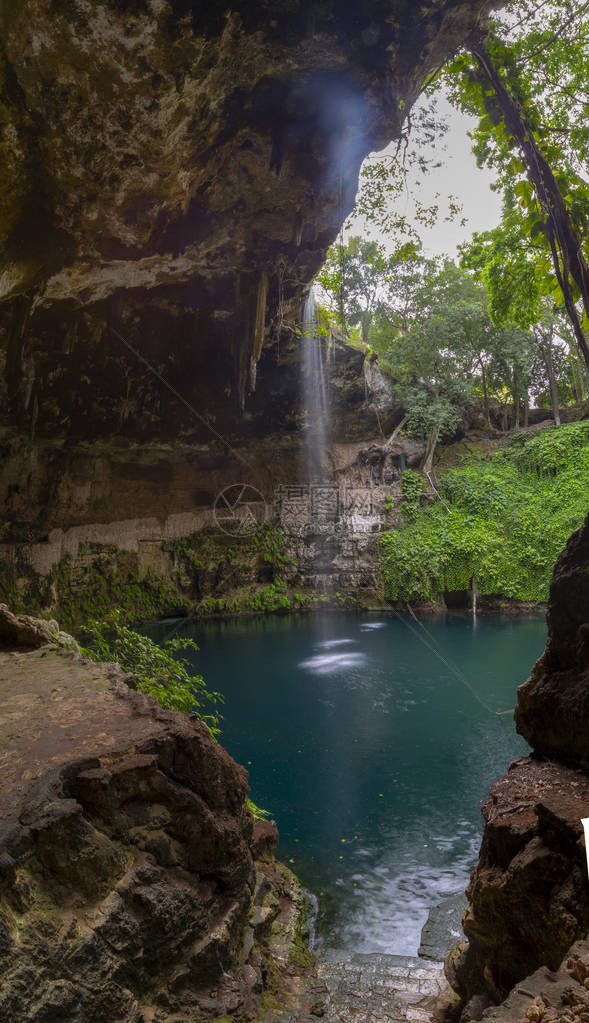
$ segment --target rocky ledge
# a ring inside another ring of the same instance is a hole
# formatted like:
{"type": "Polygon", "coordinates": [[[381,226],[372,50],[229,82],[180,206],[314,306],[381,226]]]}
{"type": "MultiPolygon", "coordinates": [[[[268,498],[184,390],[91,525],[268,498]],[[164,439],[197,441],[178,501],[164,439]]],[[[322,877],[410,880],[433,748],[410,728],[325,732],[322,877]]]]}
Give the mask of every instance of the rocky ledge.
{"type": "Polygon", "coordinates": [[[501,1006],[487,1010],[482,1018],[490,1023],[562,1023],[586,1023],[589,1016],[589,941],[579,941],[573,945],[556,972],[543,967],[520,983],[501,1006]]]}
{"type": "Polygon", "coordinates": [[[134,692],[118,666],[85,662],[57,630],[48,629],[43,643],[31,640],[44,630],[32,620],[18,619],[0,608],[1,793],[0,802],[0,1018],[26,1023],[117,1021],[121,1023],[195,1023],[228,1014],[253,1017],[274,978],[295,972],[294,946],[303,896],[293,877],[270,856],[278,836],[272,824],[255,824],[246,806],[248,776],[210,736],[199,720],[161,709],[153,698],[134,692]]]}

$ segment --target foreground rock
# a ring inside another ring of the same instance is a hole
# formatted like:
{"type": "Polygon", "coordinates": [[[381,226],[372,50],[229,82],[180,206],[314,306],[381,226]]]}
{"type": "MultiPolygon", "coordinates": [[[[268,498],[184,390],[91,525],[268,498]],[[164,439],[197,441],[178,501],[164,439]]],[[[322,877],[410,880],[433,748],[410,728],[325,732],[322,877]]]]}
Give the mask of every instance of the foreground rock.
{"type": "Polygon", "coordinates": [[[556,971],[570,944],[586,936],[589,930],[589,890],[584,837],[581,819],[589,816],[589,565],[589,517],[557,561],[552,581],[548,614],[549,635],[546,650],[535,666],[529,681],[519,688],[516,718],[518,730],[535,746],[535,755],[518,760],[493,786],[484,809],[485,827],[479,860],[467,892],[470,902],[463,924],[468,943],[455,950],[446,960],[446,975],[453,988],[461,995],[465,1019],[478,1019],[487,1005],[503,1000],[514,985],[541,966],[556,971]]]}
{"type": "Polygon", "coordinates": [[[264,984],[270,973],[288,973],[301,899],[292,875],[268,856],[277,834],[266,826],[254,834],[253,821],[246,807],[247,775],[209,735],[201,723],[179,713],[163,711],[152,698],[130,690],[117,667],[84,662],[76,653],[48,643],[34,650],[6,649],[0,652],[0,701],[1,705],[0,798],[0,1018],[27,1023],[118,1021],[122,1023],[194,1023],[227,1014],[253,1013],[261,1003],[264,984]],[[264,859],[254,864],[252,845],[264,859]]]}
{"type": "Polygon", "coordinates": [[[553,970],[557,968],[570,945],[589,931],[589,889],[581,818],[589,814],[589,779],[584,773],[552,762],[529,757],[516,761],[504,776],[493,785],[483,811],[486,823],[479,860],[467,892],[470,904],[463,923],[469,945],[446,965],[447,975],[453,987],[467,1000],[476,997],[478,1005],[503,999],[516,982],[543,964],[553,970]]]}
{"type": "Polygon", "coordinates": [[[546,1023],[585,1023],[589,1016],[589,941],[579,941],[573,945],[556,971],[542,967],[516,986],[502,1005],[485,1011],[482,1018],[490,1023],[546,1023]]]}
{"type": "Polygon", "coordinates": [[[27,615],[14,615],[5,604],[0,604],[0,645],[7,647],[22,647],[37,648],[50,644],[76,652],[80,649],[72,637],[60,630],[57,622],[53,620],[48,621],[37,619],[27,615]]]}

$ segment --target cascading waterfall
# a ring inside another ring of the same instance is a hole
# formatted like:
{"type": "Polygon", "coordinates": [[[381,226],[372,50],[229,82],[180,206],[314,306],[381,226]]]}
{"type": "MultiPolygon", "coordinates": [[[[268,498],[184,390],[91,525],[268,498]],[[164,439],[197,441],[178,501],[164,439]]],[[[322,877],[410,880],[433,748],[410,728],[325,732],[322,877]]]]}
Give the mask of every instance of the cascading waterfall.
{"type": "Polygon", "coordinates": [[[328,474],[328,447],[330,439],[330,410],[327,372],[328,354],[317,333],[314,296],[311,288],[306,298],[302,309],[301,328],[303,335],[302,384],[302,394],[305,417],[305,429],[303,477],[310,483],[324,483],[328,474]]]}

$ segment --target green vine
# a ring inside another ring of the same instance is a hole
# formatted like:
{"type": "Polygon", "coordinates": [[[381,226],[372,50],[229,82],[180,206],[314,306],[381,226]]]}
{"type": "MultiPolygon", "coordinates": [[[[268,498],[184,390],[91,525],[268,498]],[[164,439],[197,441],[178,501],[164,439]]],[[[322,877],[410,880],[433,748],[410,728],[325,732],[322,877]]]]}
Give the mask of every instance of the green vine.
{"type": "Polygon", "coordinates": [[[413,522],[417,517],[421,509],[422,496],[424,492],[424,480],[420,473],[408,468],[403,474],[402,481],[402,493],[403,497],[402,512],[405,522],[413,522]]]}

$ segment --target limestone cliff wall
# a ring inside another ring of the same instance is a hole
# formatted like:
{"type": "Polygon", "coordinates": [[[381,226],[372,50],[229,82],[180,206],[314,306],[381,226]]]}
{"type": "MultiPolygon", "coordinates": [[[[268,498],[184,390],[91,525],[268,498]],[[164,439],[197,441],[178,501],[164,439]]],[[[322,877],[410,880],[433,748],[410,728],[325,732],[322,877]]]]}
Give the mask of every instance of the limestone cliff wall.
{"type": "MultiPolygon", "coordinates": [[[[211,505],[223,486],[246,479],[266,495],[299,474],[301,416],[298,372],[301,300],[354,200],[362,158],[395,137],[428,76],[454,51],[490,8],[490,0],[361,0],[235,0],[230,5],[188,0],[24,0],[0,6],[0,496],[5,596],[23,598],[22,606],[55,607],[55,579],[48,580],[41,604],[23,599],[32,593],[27,564],[45,579],[64,554],[111,557],[113,546],[133,555],[132,575],[168,574],[166,544],[209,525],[211,505]]],[[[333,420],[337,443],[378,439],[387,428],[387,411],[367,408],[356,384],[362,379],[360,354],[349,351],[338,361],[333,420]]]]}
{"type": "MultiPolygon", "coordinates": [[[[269,406],[265,434],[257,436],[256,423],[246,418],[242,436],[223,451],[187,441],[134,443],[115,438],[83,442],[43,441],[13,437],[0,446],[0,505],[5,511],[0,531],[0,598],[19,611],[52,613],[71,628],[86,616],[120,606],[134,619],[193,610],[257,610],[257,592],[275,583],[287,584],[291,594],[344,593],[361,600],[376,600],[377,583],[376,532],[393,524],[397,512],[386,503],[391,487],[369,487],[374,478],[390,480],[399,444],[385,456],[381,446],[402,414],[395,402],[391,381],[382,377],[377,390],[364,381],[362,353],[346,344],[332,345],[327,384],[330,396],[331,428],[326,460],[329,474],[327,493],[337,504],[316,515],[308,492],[306,508],[285,512],[285,528],[280,536],[281,496],[287,488],[310,482],[301,393],[301,366],[298,357],[274,369],[273,384],[261,388],[269,406]],[[257,518],[273,522],[274,542],[222,531],[215,517],[215,504],[224,490],[244,482],[261,494],[257,518]]],[[[421,446],[405,439],[402,446],[409,465],[418,460],[421,446]]]]}

